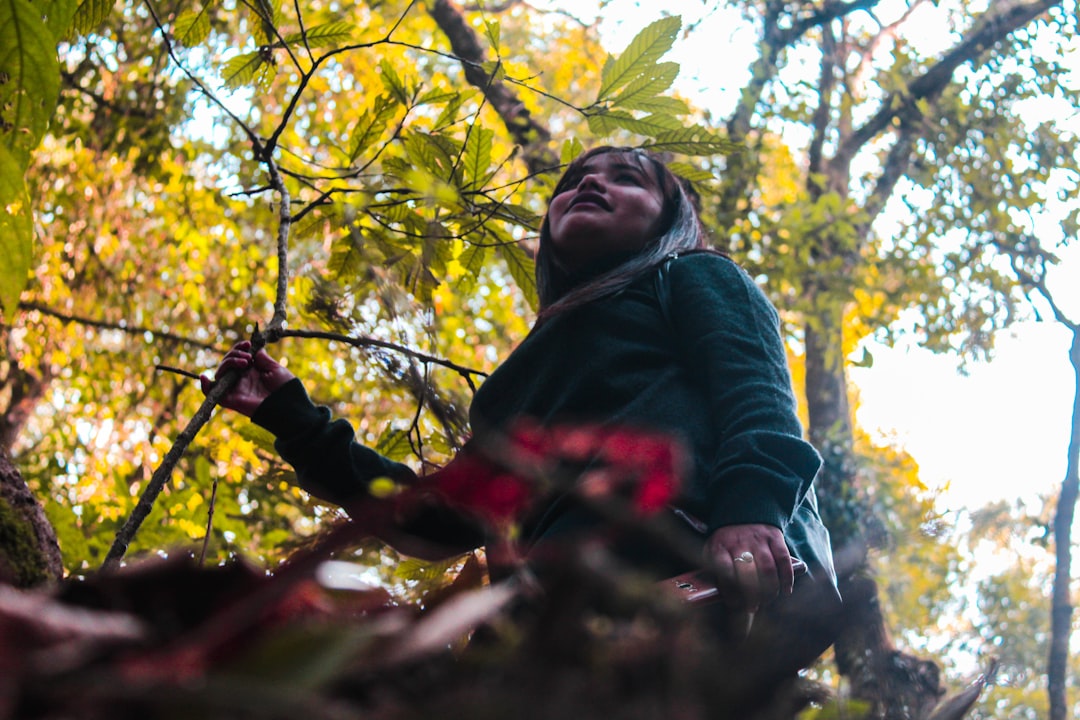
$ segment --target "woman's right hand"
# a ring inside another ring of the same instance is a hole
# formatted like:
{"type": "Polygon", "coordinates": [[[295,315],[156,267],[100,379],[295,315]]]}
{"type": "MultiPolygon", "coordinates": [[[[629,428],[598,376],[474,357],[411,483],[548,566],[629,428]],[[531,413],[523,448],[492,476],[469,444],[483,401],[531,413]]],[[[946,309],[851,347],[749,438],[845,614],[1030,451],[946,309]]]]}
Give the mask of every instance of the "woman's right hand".
{"type": "Polygon", "coordinates": [[[251,352],[251,342],[241,340],[225,356],[216,371],[213,380],[204,375],[200,377],[201,385],[204,394],[208,394],[214,383],[230,371],[235,370],[239,371],[240,377],[230,390],[217,401],[222,406],[236,411],[250,418],[266,398],[296,376],[276,361],[264,350],[260,350],[253,356],[251,352]]]}

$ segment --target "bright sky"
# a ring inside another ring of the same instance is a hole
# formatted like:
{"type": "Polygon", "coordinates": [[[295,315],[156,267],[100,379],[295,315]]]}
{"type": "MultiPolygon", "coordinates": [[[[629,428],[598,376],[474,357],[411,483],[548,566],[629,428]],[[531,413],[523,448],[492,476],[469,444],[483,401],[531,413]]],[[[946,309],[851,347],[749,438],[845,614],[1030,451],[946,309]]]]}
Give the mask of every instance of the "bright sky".
{"type": "MultiPolygon", "coordinates": [[[[860,395],[859,424],[880,438],[889,439],[906,448],[919,462],[923,481],[931,487],[945,489],[940,501],[943,509],[974,508],[994,500],[1023,498],[1030,502],[1040,495],[1055,493],[1065,473],[1074,382],[1068,360],[1069,332],[1054,322],[1021,322],[999,336],[992,362],[972,365],[961,376],[956,357],[936,355],[913,346],[893,349],[870,345],[875,361],[871,369],[854,368],[851,375],[860,395]]],[[[677,87],[698,106],[712,109],[717,117],[725,117],[747,77],[757,33],[745,25],[735,11],[721,7],[667,56],[683,65],[677,87]]],[[[604,9],[604,45],[616,51],[624,47],[638,30],[659,17],[654,3],[614,0],[604,9]]],[[[1073,321],[1080,320],[1080,248],[1075,246],[1061,253],[1064,261],[1051,277],[1051,289],[1073,321]]],[[[698,0],[665,0],[664,9],[682,15],[684,29],[716,4],[698,0]]],[[[596,2],[587,0],[534,2],[534,5],[571,7],[576,16],[589,21],[596,13],[596,2]]],[[[948,39],[927,33],[923,40],[944,45],[948,39]]],[[[1080,114],[1070,114],[1080,133],[1080,114]]],[[[1074,55],[1080,75],[1080,47],[1074,55]]],[[[936,26],[921,22],[923,29],[936,26]]]]}

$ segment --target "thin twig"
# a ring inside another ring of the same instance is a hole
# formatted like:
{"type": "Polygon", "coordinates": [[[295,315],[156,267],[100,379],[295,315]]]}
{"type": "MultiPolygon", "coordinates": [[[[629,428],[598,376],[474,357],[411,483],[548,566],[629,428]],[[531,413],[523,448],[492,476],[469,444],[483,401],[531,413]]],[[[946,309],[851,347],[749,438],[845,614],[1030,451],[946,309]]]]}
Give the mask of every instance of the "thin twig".
{"type": "Polygon", "coordinates": [[[276,335],[281,338],[291,337],[328,340],[350,345],[357,348],[376,347],[393,351],[422,362],[441,366],[450,369],[467,378],[473,375],[486,378],[488,373],[463,366],[445,359],[430,355],[390,342],[366,336],[360,337],[353,337],[336,333],[321,331],[299,330],[281,330],[276,335]]]}
{"type": "Polygon", "coordinates": [[[35,311],[66,323],[73,323],[101,329],[113,330],[134,336],[144,336],[149,333],[156,340],[167,340],[211,351],[217,351],[217,347],[213,344],[142,326],[134,326],[121,323],[101,320],[62,312],[41,304],[33,302],[21,302],[18,307],[23,310],[35,311]]]}
{"type": "Polygon", "coordinates": [[[212,529],[216,503],[216,499],[219,483],[219,478],[214,478],[212,486],[211,496],[208,509],[206,528],[202,545],[198,561],[198,565],[203,565],[212,533],[212,529]]]}
{"type": "Polygon", "coordinates": [[[176,374],[196,380],[201,380],[201,376],[186,370],[179,368],[162,364],[156,364],[154,369],[176,374]]]}

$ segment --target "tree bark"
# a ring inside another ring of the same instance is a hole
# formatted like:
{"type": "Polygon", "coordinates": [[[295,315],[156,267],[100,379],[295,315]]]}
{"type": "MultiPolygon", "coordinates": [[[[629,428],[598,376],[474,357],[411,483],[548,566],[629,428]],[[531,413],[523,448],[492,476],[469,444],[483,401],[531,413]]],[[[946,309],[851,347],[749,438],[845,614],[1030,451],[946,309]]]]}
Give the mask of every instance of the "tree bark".
{"type": "Polygon", "coordinates": [[[1065,720],[1068,716],[1066,692],[1069,650],[1073,611],[1070,595],[1071,565],[1071,531],[1080,483],[1080,326],[1070,325],[1072,336],[1070,360],[1073,371],[1074,387],[1070,442],[1068,452],[1067,472],[1062,484],[1054,520],[1054,534],[1056,562],[1052,596],[1051,635],[1048,663],[1049,720],[1065,720]]]}
{"type": "Polygon", "coordinates": [[[487,57],[478,35],[466,21],[461,8],[449,0],[436,0],[431,6],[429,12],[449,41],[454,54],[461,60],[467,81],[480,90],[499,116],[513,139],[522,148],[525,161],[530,173],[534,174],[558,168],[560,164],[558,158],[548,146],[551,136],[550,130],[542,123],[533,118],[524,104],[508,85],[483,67],[487,57]]]}
{"type": "Polygon", "coordinates": [[[30,587],[61,578],[63,574],[61,555],[55,532],[45,515],[41,506],[30,491],[6,450],[0,446],[0,579],[20,587],[30,587]]]}

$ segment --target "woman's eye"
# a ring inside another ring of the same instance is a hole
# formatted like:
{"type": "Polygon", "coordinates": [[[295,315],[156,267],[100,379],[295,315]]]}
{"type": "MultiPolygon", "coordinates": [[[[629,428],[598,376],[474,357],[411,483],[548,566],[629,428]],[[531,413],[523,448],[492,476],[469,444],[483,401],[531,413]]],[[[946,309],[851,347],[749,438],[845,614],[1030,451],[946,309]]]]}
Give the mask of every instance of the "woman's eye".
{"type": "Polygon", "coordinates": [[[639,177],[632,173],[620,173],[615,178],[617,182],[627,182],[638,185],[641,185],[641,181],[639,177]]]}

